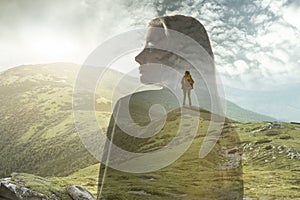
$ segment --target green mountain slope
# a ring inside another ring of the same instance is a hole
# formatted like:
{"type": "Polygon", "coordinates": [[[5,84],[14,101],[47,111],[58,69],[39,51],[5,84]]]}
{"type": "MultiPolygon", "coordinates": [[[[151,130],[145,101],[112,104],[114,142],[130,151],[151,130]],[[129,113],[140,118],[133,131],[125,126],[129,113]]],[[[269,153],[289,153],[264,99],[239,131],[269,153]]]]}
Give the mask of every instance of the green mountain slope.
{"type": "MultiPolygon", "coordinates": [[[[25,172],[48,177],[58,185],[63,187],[71,184],[82,185],[96,195],[99,165],[83,146],[75,130],[72,113],[72,95],[74,82],[80,66],[66,63],[56,63],[44,65],[20,66],[0,74],[0,99],[1,103],[0,110],[0,177],[7,177],[13,172],[25,172]]],[[[252,198],[279,199],[300,199],[299,190],[300,164],[299,160],[300,144],[300,126],[296,124],[282,123],[275,127],[263,122],[241,123],[228,121],[231,127],[236,129],[241,141],[240,145],[244,150],[243,162],[244,184],[245,195],[252,198]]],[[[109,78],[122,79],[122,73],[111,71],[104,82],[107,87],[103,87],[96,95],[96,108],[99,121],[103,124],[108,124],[111,108],[111,104],[108,98],[112,93],[109,78]]],[[[246,122],[250,118],[256,120],[270,121],[260,117],[255,113],[250,113],[234,105],[227,105],[228,111],[228,116],[236,116],[231,118],[246,122]]],[[[149,143],[145,150],[152,150],[162,141],[156,140],[149,143]]],[[[205,129],[208,125],[204,123],[201,128],[205,129]]],[[[200,142],[203,137],[198,137],[196,142],[200,142]]],[[[127,92],[126,88],[121,88],[124,94],[127,92]]],[[[176,123],[176,119],[171,119],[171,123],[176,123]]],[[[172,176],[177,174],[169,174],[172,176]]]]}
{"type": "Polygon", "coordinates": [[[73,83],[79,66],[71,64],[63,64],[59,64],[26,66],[22,66],[6,71],[0,75],[0,96],[1,102],[0,111],[1,115],[0,124],[0,132],[1,136],[0,145],[0,152],[1,156],[0,165],[0,176],[6,176],[15,171],[27,172],[42,175],[65,175],[96,162],[85,149],[76,133],[72,117],[72,97],[73,83]]]}
{"type": "Polygon", "coordinates": [[[249,110],[242,108],[239,106],[230,101],[227,100],[226,103],[227,108],[227,112],[226,114],[228,118],[241,122],[257,122],[268,121],[272,122],[273,121],[277,121],[276,119],[271,117],[253,112],[249,110]]]}
{"type": "MultiPolygon", "coordinates": [[[[66,175],[97,162],[84,147],[77,133],[75,128],[72,107],[72,97],[76,78],[81,66],[69,63],[53,63],[51,64],[31,65],[19,66],[1,73],[0,76],[0,134],[1,138],[0,143],[0,177],[5,176],[17,171],[31,173],[44,176],[56,175],[57,176],[66,175]]],[[[112,97],[113,89],[113,85],[111,85],[111,80],[118,81],[122,79],[123,74],[109,69],[100,83],[106,87],[97,88],[95,95],[96,114],[99,122],[105,130],[110,117],[111,110],[111,101],[106,98],[112,97]]],[[[100,68],[89,68],[87,74],[87,78],[82,84],[90,84],[88,78],[93,76],[100,68]]],[[[128,92],[125,87],[119,89],[119,95],[128,92]]],[[[125,81],[125,85],[132,84],[125,81]]]]}
{"type": "MultiPolygon", "coordinates": [[[[15,171],[26,172],[44,176],[57,175],[66,175],[97,162],[86,150],[83,146],[76,132],[73,119],[72,110],[72,94],[75,80],[80,67],[79,65],[67,63],[54,63],[50,64],[19,66],[1,73],[0,76],[0,134],[1,138],[0,143],[0,176],[6,176],[15,171]]],[[[122,86],[118,89],[120,96],[125,95],[130,87],[125,87],[138,80],[134,78],[126,80],[122,80],[123,75],[119,72],[110,70],[106,74],[106,78],[102,79],[101,88],[97,88],[96,95],[96,113],[100,123],[105,131],[111,111],[111,97],[114,89],[111,83],[111,79],[117,82],[120,80],[124,81],[122,86]]],[[[230,113],[229,117],[242,121],[249,116],[248,112],[236,106],[229,106],[230,113]]],[[[92,68],[88,73],[92,75],[95,73],[92,68]]],[[[250,119],[255,119],[257,115],[253,114],[250,119]]],[[[88,80],[82,84],[89,84],[88,80]]]]}

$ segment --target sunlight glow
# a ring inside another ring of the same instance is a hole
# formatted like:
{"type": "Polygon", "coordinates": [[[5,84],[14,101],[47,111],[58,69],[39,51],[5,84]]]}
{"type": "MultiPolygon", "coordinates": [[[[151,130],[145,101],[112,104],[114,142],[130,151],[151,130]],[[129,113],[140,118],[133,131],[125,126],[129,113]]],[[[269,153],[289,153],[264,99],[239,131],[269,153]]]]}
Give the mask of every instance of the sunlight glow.
{"type": "Polygon", "coordinates": [[[74,52],[75,49],[77,49],[71,39],[63,35],[59,34],[55,34],[48,31],[49,32],[43,32],[40,34],[31,35],[30,44],[28,44],[28,48],[34,53],[40,56],[48,56],[56,58],[65,56],[70,55],[71,52],[74,52]]]}

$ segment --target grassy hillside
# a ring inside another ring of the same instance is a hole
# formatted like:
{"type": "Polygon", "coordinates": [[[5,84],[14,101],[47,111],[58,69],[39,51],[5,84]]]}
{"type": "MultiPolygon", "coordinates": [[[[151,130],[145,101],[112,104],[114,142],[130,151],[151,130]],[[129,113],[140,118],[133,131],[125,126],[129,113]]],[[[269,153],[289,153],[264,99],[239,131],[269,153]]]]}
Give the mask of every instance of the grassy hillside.
{"type": "MultiPolygon", "coordinates": [[[[43,175],[65,175],[69,173],[68,168],[72,165],[77,165],[78,169],[85,166],[83,160],[79,161],[79,159],[85,159],[90,163],[96,162],[83,150],[80,142],[76,136],[76,132],[72,123],[71,112],[71,100],[70,96],[72,92],[72,77],[67,77],[57,74],[51,73],[52,68],[49,69],[42,65],[40,66],[33,66],[19,67],[5,72],[1,74],[0,91],[0,97],[2,104],[0,108],[1,115],[0,126],[0,131],[1,137],[0,146],[1,160],[0,175],[4,176],[9,174],[13,171],[19,171],[35,173],[43,175]],[[77,159],[72,152],[83,154],[85,157],[77,159]]],[[[72,66],[67,66],[65,70],[73,71],[72,66]]],[[[60,73],[59,69],[56,65],[56,70],[60,73]]]]}
{"type": "Polygon", "coordinates": [[[6,176],[13,172],[27,172],[45,176],[50,175],[66,175],[96,162],[84,148],[76,132],[72,115],[72,94],[74,82],[79,66],[72,64],[58,63],[60,64],[22,66],[11,69],[0,74],[0,99],[1,103],[0,110],[0,133],[1,137],[0,144],[0,177],[6,176]]]}
{"type": "MultiPolygon", "coordinates": [[[[25,172],[45,176],[49,176],[53,175],[58,176],[67,175],[77,170],[97,162],[82,145],[75,128],[72,107],[72,97],[76,79],[81,66],[69,63],[53,63],[51,64],[31,65],[19,66],[0,73],[0,134],[1,138],[0,143],[0,177],[8,176],[13,172],[25,172]]],[[[111,112],[111,98],[113,94],[114,85],[112,84],[122,80],[123,74],[109,69],[102,78],[100,83],[102,87],[96,87],[95,96],[95,102],[97,118],[103,129],[107,127],[111,112]]],[[[103,68],[94,68],[90,67],[86,73],[86,77],[81,84],[90,84],[89,77],[94,76],[98,71],[102,72],[103,68]]],[[[119,87],[118,90],[119,97],[128,92],[128,87],[135,81],[129,80],[123,80],[124,87],[119,87]]]]}
{"type": "MultiPolygon", "coordinates": [[[[96,190],[99,168],[97,162],[87,151],[82,144],[76,132],[72,112],[72,95],[74,83],[80,66],[66,63],[56,63],[44,65],[20,66],[6,71],[0,74],[0,99],[1,103],[0,110],[0,177],[7,177],[13,172],[23,172],[50,177],[52,181],[61,186],[75,184],[84,186],[95,194],[96,190]]],[[[244,150],[244,167],[245,195],[252,197],[265,197],[293,199],[299,198],[299,159],[295,157],[300,150],[299,143],[299,125],[295,124],[282,123],[282,127],[263,130],[266,124],[262,122],[254,123],[238,123],[228,120],[228,125],[235,127],[241,139],[241,146],[244,150]]],[[[109,98],[112,94],[111,80],[118,81],[122,79],[122,74],[114,71],[109,71],[106,78],[101,83],[106,87],[97,88],[96,95],[96,112],[99,121],[106,129],[111,111],[111,102],[109,98]]],[[[266,116],[262,116],[243,109],[233,104],[228,104],[228,116],[236,120],[245,121],[272,120],[266,116]]],[[[145,151],[151,151],[165,141],[158,139],[145,146],[145,151]]],[[[128,92],[126,86],[137,79],[124,80],[125,84],[119,89],[121,95],[128,92]]],[[[200,136],[194,141],[199,145],[204,137],[200,136]]],[[[203,117],[202,125],[203,129],[207,128],[207,123],[203,117]]],[[[171,117],[170,124],[177,124],[176,119],[171,117]]],[[[168,174],[173,177],[181,173],[168,174]]],[[[89,73],[94,74],[93,69],[89,73]]],[[[188,156],[182,159],[190,159],[188,156]]],[[[149,191],[153,193],[160,191],[149,191]]]]}
{"type": "MultiPolygon", "coordinates": [[[[299,185],[300,181],[300,157],[299,153],[300,149],[300,125],[285,123],[280,123],[281,127],[261,130],[268,126],[266,123],[240,123],[232,122],[231,126],[235,128],[239,133],[241,141],[241,146],[244,150],[243,155],[243,169],[244,191],[244,196],[250,199],[300,199],[300,189],[299,185]]],[[[62,186],[74,184],[82,185],[87,188],[95,195],[97,194],[97,182],[100,164],[96,164],[80,170],[67,177],[51,178],[51,180],[62,186]]],[[[136,184],[137,179],[132,179],[131,177],[129,184],[136,184]]],[[[116,192],[113,184],[111,187],[112,192],[116,192]]],[[[181,176],[183,174],[173,174],[172,177],[177,175],[181,176]]],[[[152,190],[152,194],[158,194],[153,191],[152,190]]],[[[136,195],[138,197],[142,196],[136,195]]]]}
{"type": "Polygon", "coordinates": [[[235,124],[239,133],[244,151],[244,184],[246,196],[249,196],[260,199],[300,199],[300,189],[299,185],[300,181],[300,125],[287,123],[269,124],[260,122],[260,123],[235,124]]]}
{"type": "MultiPolygon", "coordinates": [[[[82,145],[76,132],[73,120],[72,111],[72,95],[75,79],[81,66],[68,63],[54,63],[52,64],[19,66],[1,73],[0,76],[0,99],[1,103],[0,110],[0,134],[1,138],[0,143],[0,177],[8,175],[12,172],[16,171],[32,173],[36,173],[39,175],[65,175],[96,162],[85,149],[82,145]]],[[[128,86],[132,86],[138,80],[133,78],[124,80],[120,72],[112,71],[108,71],[96,91],[96,107],[99,123],[105,128],[108,123],[109,117],[112,109],[110,99],[114,90],[113,82],[123,81],[118,90],[119,97],[128,92],[128,86]]],[[[234,110],[232,117],[236,119],[245,119],[248,115],[246,111],[234,106],[229,106],[230,110],[234,110]]],[[[89,84],[89,75],[94,75],[96,69],[91,68],[88,72],[87,79],[81,84],[89,84]]],[[[252,114],[251,119],[256,117],[252,114]]]]}

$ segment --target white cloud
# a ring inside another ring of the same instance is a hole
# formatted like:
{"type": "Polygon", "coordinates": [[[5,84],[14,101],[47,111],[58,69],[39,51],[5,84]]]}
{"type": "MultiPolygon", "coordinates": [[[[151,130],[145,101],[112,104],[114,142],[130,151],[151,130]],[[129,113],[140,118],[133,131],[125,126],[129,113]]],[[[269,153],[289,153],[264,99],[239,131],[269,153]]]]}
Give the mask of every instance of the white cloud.
{"type": "Polygon", "coordinates": [[[270,16],[269,16],[265,14],[257,14],[259,15],[255,15],[250,18],[251,23],[255,24],[259,24],[265,22],[265,21],[270,19],[270,16]]]}
{"type": "Polygon", "coordinates": [[[270,2],[269,3],[268,7],[269,6],[271,11],[274,13],[280,13],[282,8],[288,1],[289,0],[273,0],[270,2]]]}
{"type": "Polygon", "coordinates": [[[211,40],[217,66],[221,74],[231,83],[239,86],[256,88],[259,81],[251,81],[259,78],[269,83],[276,79],[275,84],[298,80],[296,76],[300,74],[299,62],[300,42],[299,27],[300,23],[299,16],[299,7],[295,4],[288,4],[288,0],[225,1],[227,0],[197,1],[193,0],[185,1],[175,0],[171,1],[163,0],[150,2],[146,0],[131,0],[125,1],[119,0],[113,1],[105,0],[101,1],[83,0],[76,3],[70,0],[36,1],[12,1],[5,4],[0,9],[0,36],[0,50],[1,54],[0,67],[12,66],[30,62],[34,63],[47,62],[62,60],[76,62],[82,62],[93,49],[108,37],[134,27],[145,27],[148,21],[159,14],[165,15],[180,14],[193,16],[200,20],[206,28],[211,40]],[[286,74],[279,79],[280,73],[286,74]],[[52,54],[51,49],[58,49],[52,54]],[[43,50],[42,46],[50,46],[43,50]],[[12,13],[21,13],[13,16],[12,13]]]}
{"type": "Polygon", "coordinates": [[[249,69],[249,67],[247,63],[243,60],[236,60],[234,63],[234,65],[239,73],[239,74],[247,72],[249,69]]]}
{"type": "Polygon", "coordinates": [[[282,12],[283,18],[289,23],[298,29],[300,29],[300,7],[297,6],[293,4],[288,6],[283,7],[282,12]]]}
{"type": "Polygon", "coordinates": [[[267,8],[273,0],[256,0],[255,3],[255,4],[263,9],[267,8]]]}
{"type": "Polygon", "coordinates": [[[273,52],[273,56],[278,59],[282,61],[282,63],[288,63],[289,59],[289,56],[286,51],[285,51],[281,49],[274,49],[273,52]]]}

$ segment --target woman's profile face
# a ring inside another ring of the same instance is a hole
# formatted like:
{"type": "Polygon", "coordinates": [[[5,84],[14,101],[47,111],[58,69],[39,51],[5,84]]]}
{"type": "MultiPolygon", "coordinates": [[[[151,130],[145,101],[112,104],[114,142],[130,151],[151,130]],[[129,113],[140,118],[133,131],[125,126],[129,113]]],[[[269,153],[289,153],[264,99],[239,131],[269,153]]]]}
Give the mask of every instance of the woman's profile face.
{"type": "Polygon", "coordinates": [[[162,76],[164,71],[161,65],[164,64],[168,65],[170,63],[167,63],[168,59],[171,54],[171,53],[161,49],[159,48],[166,48],[166,47],[168,40],[166,36],[165,31],[163,28],[152,27],[150,26],[147,31],[146,37],[145,40],[145,46],[143,50],[135,57],[135,61],[139,63],[140,65],[139,70],[141,75],[140,78],[141,82],[145,84],[150,84],[161,83],[162,79],[162,76]]]}

